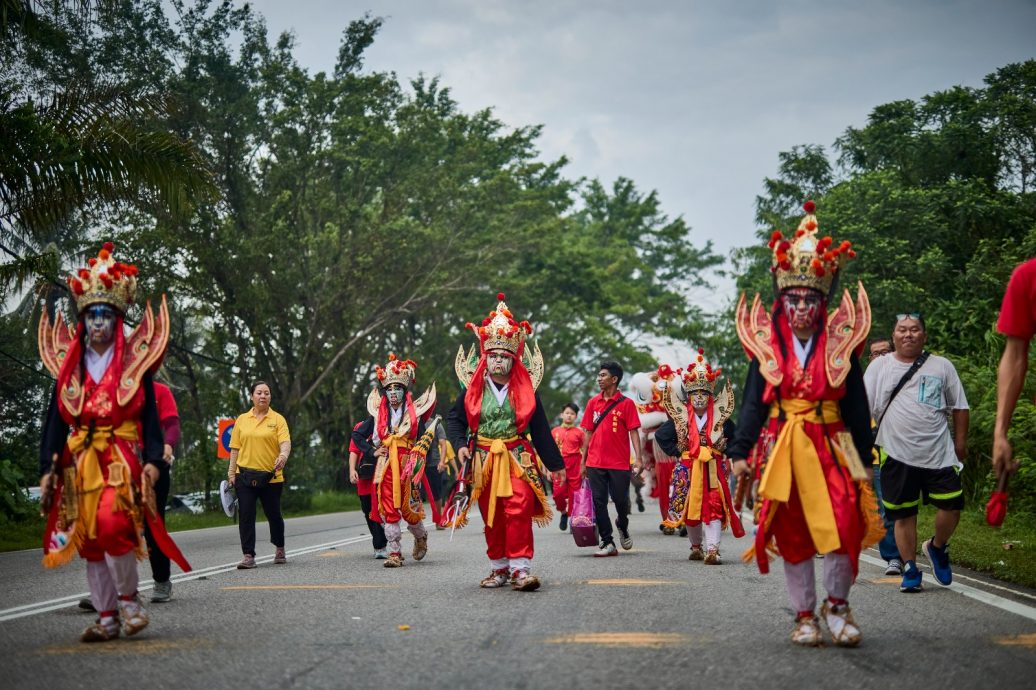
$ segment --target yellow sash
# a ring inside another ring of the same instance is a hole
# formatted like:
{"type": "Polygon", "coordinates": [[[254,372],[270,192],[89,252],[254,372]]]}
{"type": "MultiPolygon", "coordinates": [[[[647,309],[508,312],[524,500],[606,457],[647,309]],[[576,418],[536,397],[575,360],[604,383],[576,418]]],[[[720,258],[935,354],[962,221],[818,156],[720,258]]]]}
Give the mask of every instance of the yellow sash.
{"type": "MultiPolygon", "coordinates": [[[[704,491],[704,482],[701,473],[708,471],[712,486],[718,486],[718,478],[716,470],[716,463],[711,462],[713,456],[711,448],[701,445],[698,456],[695,460],[698,464],[698,468],[692,468],[689,473],[691,481],[685,509],[685,519],[701,521],[701,516],[704,491]]],[[[681,457],[682,460],[689,460],[689,453],[685,452],[681,457]]]]}
{"type": "Polygon", "coordinates": [[[782,408],[788,418],[777,438],[759,486],[759,494],[765,498],[782,503],[788,503],[793,478],[808,527],[817,552],[822,554],[836,551],[841,545],[825,477],[814,445],[804,428],[805,422],[820,424],[841,419],[837,402],[828,400],[821,403],[821,415],[817,413],[817,403],[799,399],[783,400],[779,408],[776,402],[771,408],[771,417],[777,417],[782,408]]]}
{"type": "Polygon", "coordinates": [[[480,476],[487,468],[491,474],[489,505],[486,523],[489,528],[493,526],[497,499],[513,496],[511,477],[520,477],[521,473],[516,473],[517,468],[513,466],[511,453],[506,444],[519,440],[517,436],[506,439],[492,439],[479,436],[478,441],[479,446],[488,444],[490,448],[481,468],[476,468],[480,476]]]}
{"type": "Polygon", "coordinates": [[[388,462],[392,475],[393,507],[397,509],[401,507],[402,499],[399,453],[400,447],[404,450],[409,450],[411,446],[409,438],[405,436],[392,434],[382,441],[388,447],[388,462]]]}
{"type": "MultiPolygon", "coordinates": [[[[70,438],[68,442],[70,452],[76,457],[78,492],[82,508],[81,515],[87,531],[87,538],[92,539],[96,538],[96,522],[97,510],[105,482],[100,464],[99,455],[110,447],[112,435],[135,443],[138,439],[137,423],[130,421],[125,421],[117,428],[106,426],[95,427],[91,435],[89,427],[80,427],[70,438]]],[[[112,462],[128,463],[116,446],[113,452],[112,462]]],[[[126,466],[126,477],[130,476],[126,466]]]]}

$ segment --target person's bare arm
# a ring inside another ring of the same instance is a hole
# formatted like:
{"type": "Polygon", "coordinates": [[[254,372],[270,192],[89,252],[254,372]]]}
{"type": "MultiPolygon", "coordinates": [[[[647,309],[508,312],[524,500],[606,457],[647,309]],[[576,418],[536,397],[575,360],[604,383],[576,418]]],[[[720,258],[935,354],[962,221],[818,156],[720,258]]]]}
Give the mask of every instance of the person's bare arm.
{"type": "Polygon", "coordinates": [[[963,461],[966,456],[966,449],[970,412],[967,408],[960,410],[953,410],[952,415],[954,430],[954,445],[957,456],[959,460],[963,461]]]}
{"type": "Polygon", "coordinates": [[[1018,337],[1008,336],[1006,344],[999,364],[997,383],[997,413],[994,427],[992,461],[994,472],[999,476],[1002,472],[1013,473],[1018,469],[1018,464],[1013,458],[1013,450],[1008,437],[1012,417],[1023,386],[1028,364],[1029,341],[1018,337]]]}
{"type": "Polygon", "coordinates": [[[640,438],[639,429],[631,429],[629,432],[630,442],[634,450],[635,457],[636,459],[633,468],[634,474],[639,475],[642,473],[644,466],[642,454],[642,446],[640,438]]]}
{"type": "Polygon", "coordinates": [[[239,449],[231,449],[231,455],[228,468],[228,473],[227,478],[229,483],[233,485],[237,472],[237,463],[239,455],[239,449]]]}
{"type": "Polygon", "coordinates": [[[275,461],[274,466],[274,472],[282,470],[286,463],[291,451],[291,444],[290,440],[286,440],[279,443],[280,452],[275,461]]]}
{"type": "Polygon", "coordinates": [[[349,454],[348,461],[349,479],[350,483],[354,485],[358,483],[358,475],[356,467],[358,457],[357,453],[351,451],[349,454]]]}
{"type": "Polygon", "coordinates": [[[590,433],[584,433],[581,448],[581,470],[580,477],[586,477],[586,470],[587,454],[590,437],[590,433]]]}

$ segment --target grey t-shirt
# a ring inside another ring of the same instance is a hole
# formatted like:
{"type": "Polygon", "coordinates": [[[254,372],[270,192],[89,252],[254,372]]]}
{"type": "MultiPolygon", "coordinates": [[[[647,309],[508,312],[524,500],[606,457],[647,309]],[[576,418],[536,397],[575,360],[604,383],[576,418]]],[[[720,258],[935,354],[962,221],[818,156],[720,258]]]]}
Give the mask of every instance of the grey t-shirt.
{"type": "Polygon", "coordinates": [[[912,364],[898,361],[892,353],[872,361],[865,372],[864,380],[873,420],[880,422],[876,444],[882,447],[890,457],[909,465],[935,469],[960,465],[955,452],[949,425],[950,411],[969,409],[963,388],[956,370],[948,360],[932,354],[888,406],[888,401],[893,390],[912,364]]]}

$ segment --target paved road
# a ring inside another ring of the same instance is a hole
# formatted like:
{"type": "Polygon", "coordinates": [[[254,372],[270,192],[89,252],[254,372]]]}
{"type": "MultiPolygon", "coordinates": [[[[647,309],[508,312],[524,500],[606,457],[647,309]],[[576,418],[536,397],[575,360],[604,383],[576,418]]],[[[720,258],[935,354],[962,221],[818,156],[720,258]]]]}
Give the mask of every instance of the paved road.
{"type": "Polygon", "coordinates": [[[249,572],[230,569],[239,556],[234,526],[174,535],[201,576],[176,582],[173,603],[152,606],[152,626],[136,637],[98,645],[81,645],[76,636],[92,617],[66,604],[86,589],[81,562],[57,571],[43,571],[36,552],[0,554],[4,586],[0,596],[0,677],[4,688],[113,687],[123,683],[153,688],[317,687],[382,688],[681,688],[703,684],[719,688],[1031,687],[1036,667],[1036,597],[1032,591],[1013,594],[966,580],[968,596],[930,584],[923,595],[903,595],[875,564],[864,562],[851,602],[866,639],[861,649],[798,649],[787,642],[791,621],[779,566],[767,577],[736,559],[746,544],[725,536],[726,564],[717,568],[686,560],[686,540],[657,532],[657,507],[648,504],[648,513],[633,515],[634,550],[610,559],[594,559],[555,527],[537,530],[536,570],[546,585],[537,593],[479,590],[477,582],[488,570],[478,525],[459,531],[451,544],[447,532],[432,532],[427,559],[392,571],[375,561],[358,512],[301,518],[288,521],[289,564],[272,566],[272,546],[260,544],[261,567],[249,572]]]}

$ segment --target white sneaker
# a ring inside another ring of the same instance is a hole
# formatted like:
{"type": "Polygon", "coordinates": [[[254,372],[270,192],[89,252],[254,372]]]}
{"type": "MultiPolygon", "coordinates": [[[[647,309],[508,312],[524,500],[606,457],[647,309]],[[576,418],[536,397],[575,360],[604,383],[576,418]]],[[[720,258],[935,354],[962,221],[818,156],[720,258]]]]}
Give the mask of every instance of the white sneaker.
{"type": "Polygon", "coordinates": [[[594,557],[604,557],[617,556],[618,552],[614,544],[610,542],[609,543],[601,545],[598,551],[594,553],[594,557]]]}
{"type": "Polygon", "coordinates": [[[388,558],[388,554],[387,549],[379,549],[375,550],[374,555],[375,559],[383,560],[388,558]]]}
{"type": "Polygon", "coordinates": [[[632,538],[627,529],[617,528],[620,538],[620,544],[624,550],[631,550],[633,546],[633,542],[632,538]]]}
{"type": "Polygon", "coordinates": [[[898,558],[893,558],[888,561],[888,564],[884,574],[887,576],[901,576],[903,572],[903,562],[898,558]]]}

